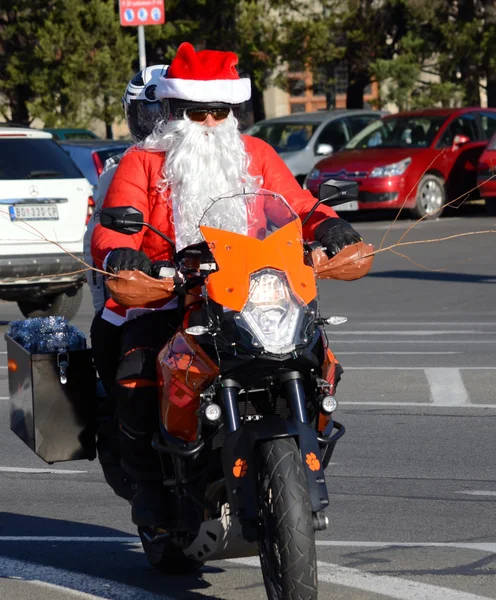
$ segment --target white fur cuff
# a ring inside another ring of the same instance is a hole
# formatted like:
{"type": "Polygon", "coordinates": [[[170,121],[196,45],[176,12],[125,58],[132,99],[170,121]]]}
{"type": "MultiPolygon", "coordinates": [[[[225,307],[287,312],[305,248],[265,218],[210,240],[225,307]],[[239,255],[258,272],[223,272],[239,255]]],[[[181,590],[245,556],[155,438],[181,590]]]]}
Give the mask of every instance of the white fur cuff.
{"type": "Polygon", "coordinates": [[[161,78],[156,89],[156,95],[157,99],[172,98],[204,103],[209,102],[223,102],[231,104],[240,104],[248,100],[251,96],[251,83],[249,78],[236,79],[232,80],[191,80],[170,78],[161,78]]]}

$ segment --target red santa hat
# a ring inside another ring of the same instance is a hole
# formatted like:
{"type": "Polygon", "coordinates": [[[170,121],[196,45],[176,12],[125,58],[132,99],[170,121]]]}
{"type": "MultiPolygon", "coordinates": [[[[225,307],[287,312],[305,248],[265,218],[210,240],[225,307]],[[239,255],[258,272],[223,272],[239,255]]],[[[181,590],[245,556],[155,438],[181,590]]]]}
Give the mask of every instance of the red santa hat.
{"type": "Polygon", "coordinates": [[[197,52],[190,43],[182,43],[179,47],[177,53],[170,66],[165,77],[161,77],[156,90],[156,96],[160,99],[177,99],[200,103],[219,102],[231,104],[239,104],[249,99],[251,95],[251,86],[249,78],[240,78],[235,66],[239,62],[236,54],[232,52],[205,50],[197,52]]]}

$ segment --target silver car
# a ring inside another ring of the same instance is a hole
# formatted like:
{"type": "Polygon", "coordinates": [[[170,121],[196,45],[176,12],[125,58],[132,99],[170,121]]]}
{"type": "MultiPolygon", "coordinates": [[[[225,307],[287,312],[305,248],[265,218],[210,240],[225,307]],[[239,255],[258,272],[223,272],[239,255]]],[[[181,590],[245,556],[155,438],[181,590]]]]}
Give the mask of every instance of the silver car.
{"type": "Polygon", "coordinates": [[[260,121],[251,126],[245,133],[262,139],[268,143],[278,152],[301,185],[305,178],[312,169],[315,163],[324,157],[340,150],[356,134],[374,120],[381,118],[386,112],[363,109],[357,110],[336,109],[315,112],[301,113],[260,121]]]}

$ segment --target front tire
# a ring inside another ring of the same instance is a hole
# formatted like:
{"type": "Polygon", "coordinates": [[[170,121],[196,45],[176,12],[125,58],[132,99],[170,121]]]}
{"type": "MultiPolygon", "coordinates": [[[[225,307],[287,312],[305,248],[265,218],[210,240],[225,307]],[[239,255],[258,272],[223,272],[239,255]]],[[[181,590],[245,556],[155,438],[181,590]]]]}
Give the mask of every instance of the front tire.
{"type": "Polygon", "coordinates": [[[445,182],[439,177],[432,174],[425,174],[420,181],[417,190],[416,204],[411,212],[414,217],[418,219],[423,218],[424,220],[433,219],[440,217],[443,211],[446,200],[445,182]]]}
{"type": "Polygon", "coordinates": [[[78,288],[74,288],[52,295],[45,296],[36,301],[18,301],[18,306],[24,317],[29,318],[41,317],[58,316],[64,317],[70,320],[75,317],[81,305],[83,297],[83,289],[80,285],[78,288]]]}
{"type": "Polygon", "coordinates": [[[314,526],[306,479],[299,450],[294,440],[290,438],[285,438],[263,443],[260,448],[262,462],[260,472],[260,494],[262,523],[259,544],[259,552],[265,586],[269,600],[317,600],[317,564],[314,526]]]}
{"type": "Polygon", "coordinates": [[[138,531],[147,560],[155,569],[166,575],[191,575],[200,569],[204,563],[186,557],[179,548],[170,541],[166,540],[160,543],[152,543],[151,540],[159,533],[156,528],[146,527],[138,527],[138,531]]]}

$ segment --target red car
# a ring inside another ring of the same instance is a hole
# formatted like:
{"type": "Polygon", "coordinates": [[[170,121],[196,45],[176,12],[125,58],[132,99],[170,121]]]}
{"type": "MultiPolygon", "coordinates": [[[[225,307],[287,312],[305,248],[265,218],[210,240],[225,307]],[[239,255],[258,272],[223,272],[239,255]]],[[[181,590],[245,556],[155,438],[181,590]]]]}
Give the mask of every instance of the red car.
{"type": "Polygon", "coordinates": [[[441,214],[444,204],[467,193],[477,185],[477,164],[489,137],[496,129],[496,109],[475,107],[460,109],[433,109],[389,115],[372,123],[352,138],[343,150],[318,162],[305,181],[306,186],[315,196],[320,183],[331,178],[358,181],[360,191],[359,200],[341,206],[336,210],[397,209],[403,207],[410,210],[415,217],[435,218],[441,214]]]}
{"type": "Polygon", "coordinates": [[[480,157],[478,165],[478,182],[480,193],[486,204],[486,210],[489,215],[496,215],[496,133],[495,133],[480,157]]]}

